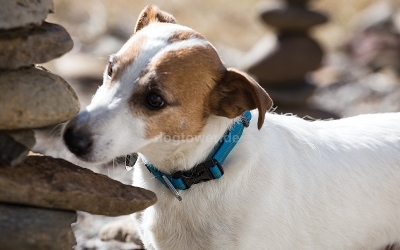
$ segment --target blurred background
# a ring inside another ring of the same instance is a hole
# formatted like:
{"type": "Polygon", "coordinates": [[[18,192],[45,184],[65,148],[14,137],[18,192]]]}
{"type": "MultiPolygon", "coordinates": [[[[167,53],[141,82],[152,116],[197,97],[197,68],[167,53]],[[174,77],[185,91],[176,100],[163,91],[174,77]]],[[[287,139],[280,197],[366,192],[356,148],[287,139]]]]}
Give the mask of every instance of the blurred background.
{"type": "MultiPolygon", "coordinates": [[[[180,24],[190,27],[200,32],[215,46],[226,65],[236,67],[250,73],[271,95],[275,103],[275,113],[291,113],[311,119],[332,119],[366,113],[400,111],[400,0],[288,0],[266,1],[252,0],[102,0],[55,0],[55,14],[50,15],[47,21],[60,24],[66,28],[73,38],[75,45],[73,50],[59,59],[47,63],[45,67],[67,80],[77,92],[83,107],[87,105],[95,91],[102,82],[102,75],[110,54],[117,52],[132,33],[139,13],[147,4],[156,4],[162,9],[174,15],[180,24]]],[[[82,213],[75,227],[78,243],[77,249],[136,249],[136,245],[121,231],[119,240],[101,241],[98,233],[103,225],[117,219],[90,215],[82,213]]],[[[131,174],[122,168],[117,169],[111,164],[100,170],[114,178],[126,183],[130,182],[131,174]]]]}
{"type": "Polygon", "coordinates": [[[116,52],[132,33],[139,13],[147,4],[155,4],[164,10],[173,14],[180,24],[191,27],[204,35],[217,49],[227,66],[233,66],[250,72],[271,95],[275,101],[278,113],[294,113],[302,117],[308,115],[315,118],[341,117],[370,112],[395,111],[400,109],[398,86],[400,71],[400,1],[396,0],[309,0],[292,0],[288,3],[284,1],[234,0],[153,0],[89,0],[85,1],[69,0],[56,0],[56,13],[49,16],[48,21],[61,24],[67,29],[73,38],[75,45],[73,51],[45,66],[68,80],[79,93],[84,107],[90,100],[92,93],[102,81],[101,77],[109,55],[116,52]],[[310,48],[308,40],[299,45],[291,40],[281,41],[279,36],[295,36],[303,31],[318,44],[310,48]],[[300,32],[289,27],[308,19],[311,24],[300,32]],[[303,74],[307,84],[294,82],[294,78],[287,84],[290,74],[300,82],[299,74],[303,74]],[[302,70],[307,72],[293,72],[307,64],[312,64],[302,70]],[[320,14],[313,19],[313,13],[320,14]]]}

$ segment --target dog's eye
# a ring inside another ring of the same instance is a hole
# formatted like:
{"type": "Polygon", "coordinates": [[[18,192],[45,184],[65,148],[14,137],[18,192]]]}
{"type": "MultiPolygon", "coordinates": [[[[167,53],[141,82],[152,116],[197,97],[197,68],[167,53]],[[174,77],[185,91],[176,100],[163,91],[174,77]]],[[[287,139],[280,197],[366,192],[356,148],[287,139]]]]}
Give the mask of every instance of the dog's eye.
{"type": "Polygon", "coordinates": [[[154,93],[150,93],[147,97],[146,100],[146,104],[151,108],[155,109],[159,109],[163,107],[165,103],[163,99],[158,95],[154,93]]]}
{"type": "Polygon", "coordinates": [[[107,74],[109,78],[111,78],[113,74],[113,69],[114,63],[110,61],[107,68],[107,74]]]}

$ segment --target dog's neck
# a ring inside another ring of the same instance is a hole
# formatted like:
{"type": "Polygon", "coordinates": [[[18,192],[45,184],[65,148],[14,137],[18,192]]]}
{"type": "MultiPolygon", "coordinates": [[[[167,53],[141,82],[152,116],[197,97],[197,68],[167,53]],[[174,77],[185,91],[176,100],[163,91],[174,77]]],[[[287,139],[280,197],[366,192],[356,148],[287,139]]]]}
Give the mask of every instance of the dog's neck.
{"type": "Polygon", "coordinates": [[[233,125],[236,120],[218,116],[211,116],[200,134],[185,140],[177,140],[160,138],[144,148],[140,151],[145,161],[150,163],[162,172],[169,174],[178,171],[183,171],[188,170],[207,159],[214,148],[227,130],[233,125]]]}

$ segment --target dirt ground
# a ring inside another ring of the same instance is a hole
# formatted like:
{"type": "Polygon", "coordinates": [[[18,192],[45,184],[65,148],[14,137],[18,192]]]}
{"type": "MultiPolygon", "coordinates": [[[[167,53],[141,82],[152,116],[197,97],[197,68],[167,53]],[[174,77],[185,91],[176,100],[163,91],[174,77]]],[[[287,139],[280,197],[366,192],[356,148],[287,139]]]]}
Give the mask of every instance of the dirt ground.
{"type": "MultiPolygon", "coordinates": [[[[108,55],[117,51],[131,34],[140,11],[146,4],[156,4],[166,11],[172,13],[180,23],[195,29],[204,35],[216,46],[225,62],[229,65],[235,66],[243,55],[265,34],[275,32],[262,24],[258,18],[258,6],[264,3],[257,0],[193,0],[189,1],[179,0],[156,0],[152,1],[142,0],[89,0],[85,1],[71,0],[56,0],[56,13],[51,15],[48,20],[62,25],[70,32],[75,44],[74,50],[64,56],[45,65],[50,70],[66,79],[78,93],[83,107],[88,104],[92,95],[102,80],[102,73],[108,59],[108,55]]],[[[312,0],[309,7],[329,14],[332,18],[330,22],[311,31],[313,35],[325,49],[326,53],[323,65],[320,69],[309,75],[319,87],[309,101],[312,105],[337,114],[342,117],[366,113],[400,111],[400,73],[397,68],[386,64],[379,67],[372,67],[368,64],[356,60],[344,49],[356,31],[356,18],[363,9],[375,1],[371,0],[312,0]]],[[[129,217],[114,218],[83,213],[79,213],[78,222],[73,225],[78,244],[75,249],[80,250],[116,250],[139,249],[138,245],[132,242],[110,241],[101,241],[98,235],[102,227],[108,223],[120,220],[129,220],[129,217]]],[[[127,184],[131,182],[131,172],[127,171],[123,165],[116,161],[103,166],[91,169],[127,184]]],[[[396,64],[400,61],[400,29],[395,32],[393,53],[398,53],[396,64]]],[[[367,40],[356,40],[362,44],[367,40]]],[[[378,54],[381,47],[377,46],[378,54]]]]}

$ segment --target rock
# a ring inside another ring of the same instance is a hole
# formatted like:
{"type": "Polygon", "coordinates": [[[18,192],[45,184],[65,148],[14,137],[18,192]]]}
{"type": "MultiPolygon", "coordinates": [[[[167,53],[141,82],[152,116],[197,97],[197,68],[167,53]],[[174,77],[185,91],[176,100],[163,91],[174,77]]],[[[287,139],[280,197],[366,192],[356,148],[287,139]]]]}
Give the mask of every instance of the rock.
{"type": "Polygon", "coordinates": [[[7,134],[15,141],[19,143],[27,148],[31,149],[35,144],[35,139],[33,130],[16,130],[14,131],[0,131],[0,134],[7,134]]]}
{"type": "Polygon", "coordinates": [[[38,1],[26,0],[0,0],[0,6],[1,4],[0,13],[0,29],[10,29],[25,26],[30,24],[39,25],[45,20],[48,14],[54,12],[54,6],[52,0],[42,0],[38,1]]]}
{"type": "Polygon", "coordinates": [[[261,12],[260,16],[265,23],[279,29],[279,31],[293,32],[297,32],[304,31],[314,26],[325,23],[329,20],[326,15],[313,11],[308,10],[300,6],[292,5],[282,2],[278,4],[270,5],[265,6],[261,12]]]}
{"type": "Polygon", "coordinates": [[[310,0],[286,0],[288,3],[296,5],[300,5],[304,6],[310,2],[312,1],[310,0]]]}
{"type": "Polygon", "coordinates": [[[71,223],[76,222],[76,212],[46,209],[26,206],[15,205],[0,203],[0,249],[3,250],[61,250],[71,250],[76,243],[75,237],[71,228],[71,223]]]}
{"type": "Polygon", "coordinates": [[[15,129],[36,128],[63,122],[73,117],[79,111],[80,107],[76,93],[65,80],[60,77],[49,72],[32,67],[18,70],[4,71],[0,71],[0,91],[1,95],[0,102],[0,129],[15,129]]]}
{"type": "Polygon", "coordinates": [[[281,36],[277,39],[273,36],[267,35],[255,45],[251,51],[246,56],[243,60],[243,65],[240,67],[256,77],[259,82],[262,82],[263,86],[275,87],[290,86],[301,84],[307,72],[315,70],[319,68],[322,60],[323,54],[322,48],[312,39],[306,35],[295,34],[291,35],[281,36]]]}
{"type": "Polygon", "coordinates": [[[0,131],[0,166],[13,166],[19,163],[24,159],[25,159],[28,154],[30,149],[35,145],[35,141],[34,132],[31,130],[19,130],[17,131],[0,131]]]}
{"type": "Polygon", "coordinates": [[[29,156],[25,161],[14,167],[6,167],[0,168],[0,191],[0,201],[9,203],[22,204],[49,208],[69,210],[79,210],[91,213],[112,216],[130,214],[144,209],[156,202],[156,195],[150,191],[128,185],[125,185],[104,175],[95,173],[90,170],[76,166],[64,160],[43,156],[29,156]]]}
{"type": "MultiPolygon", "coordinates": [[[[304,105],[309,97],[315,92],[316,86],[306,81],[298,81],[300,82],[299,86],[274,88],[264,87],[265,89],[276,104],[279,107],[281,104],[298,106],[304,105]]],[[[258,83],[262,86],[266,85],[261,82],[258,83]]]]}
{"type": "Polygon", "coordinates": [[[55,24],[45,22],[41,26],[30,28],[24,28],[2,31],[0,33],[0,68],[5,69],[16,69],[20,67],[27,66],[37,63],[43,63],[55,58],[59,57],[69,51],[73,48],[73,42],[69,34],[62,26],[55,24]]]}

